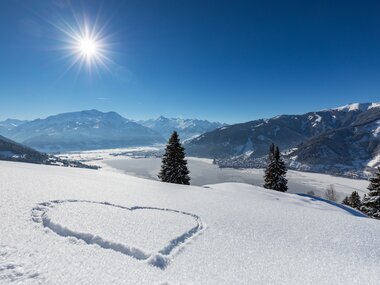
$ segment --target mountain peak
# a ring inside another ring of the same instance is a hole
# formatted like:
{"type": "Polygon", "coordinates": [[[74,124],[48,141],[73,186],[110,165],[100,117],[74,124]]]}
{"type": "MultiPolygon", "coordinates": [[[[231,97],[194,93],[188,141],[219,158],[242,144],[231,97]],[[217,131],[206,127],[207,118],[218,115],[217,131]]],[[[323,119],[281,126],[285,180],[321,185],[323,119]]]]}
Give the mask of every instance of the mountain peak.
{"type": "Polygon", "coordinates": [[[333,110],[338,111],[344,111],[348,112],[353,111],[366,111],[373,108],[377,108],[380,107],[380,103],[379,103],[373,102],[375,103],[351,103],[346,105],[331,109],[323,110],[325,111],[329,111],[333,110]]]}

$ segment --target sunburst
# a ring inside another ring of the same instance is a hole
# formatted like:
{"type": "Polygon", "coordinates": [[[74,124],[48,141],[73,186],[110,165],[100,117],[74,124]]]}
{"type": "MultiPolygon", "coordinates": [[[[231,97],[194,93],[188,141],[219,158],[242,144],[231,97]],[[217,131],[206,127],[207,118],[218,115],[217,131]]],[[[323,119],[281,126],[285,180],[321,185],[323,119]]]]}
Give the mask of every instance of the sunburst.
{"type": "Polygon", "coordinates": [[[83,67],[87,67],[88,71],[96,70],[99,74],[100,69],[104,69],[109,70],[109,65],[113,63],[109,56],[110,51],[109,49],[111,44],[106,41],[110,37],[105,35],[106,25],[99,26],[97,18],[94,24],[84,18],[80,21],[78,17],[74,17],[74,20],[70,22],[62,19],[58,22],[52,23],[62,34],[61,39],[62,45],[58,48],[65,51],[64,58],[69,58],[69,65],[66,72],[76,66],[81,70],[83,67]]]}

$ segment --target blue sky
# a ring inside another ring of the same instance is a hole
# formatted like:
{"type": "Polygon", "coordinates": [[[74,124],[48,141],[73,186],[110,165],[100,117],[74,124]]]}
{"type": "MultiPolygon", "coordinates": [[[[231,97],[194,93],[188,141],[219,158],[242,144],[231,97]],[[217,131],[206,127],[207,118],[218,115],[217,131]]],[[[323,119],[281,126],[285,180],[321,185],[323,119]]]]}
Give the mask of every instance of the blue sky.
{"type": "Polygon", "coordinates": [[[301,113],[358,102],[380,101],[380,1],[303,1],[285,1],[163,0],[108,1],[30,0],[1,0],[0,8],[0,119],[11,118],[32,119],[58,113],[95,108],[104,111],[116,111],[128,118],[139,119],[159,116],[200,118],[231,123],[284,114],[301,113]],[[106,55],[113,63],[99,70],[99,74],[87,68],[74,67],[66,72],[72,58],[65,58],[65,35],[55,27],[64,21],[73,26],[76,18],[107,25],[102,33],[108,46],[106,55]]]}

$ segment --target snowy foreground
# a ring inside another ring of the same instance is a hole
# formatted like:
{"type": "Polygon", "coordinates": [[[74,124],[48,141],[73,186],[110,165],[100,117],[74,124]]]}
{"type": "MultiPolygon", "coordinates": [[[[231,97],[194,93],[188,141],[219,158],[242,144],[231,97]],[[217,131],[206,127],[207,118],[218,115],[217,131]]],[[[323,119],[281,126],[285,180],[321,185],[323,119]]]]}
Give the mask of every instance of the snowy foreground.
{"type": "Polygon", "coordinates": [[[340,207],[299,195],[278,193],[247,184],[225,183],[201,187],[166,184],[113,172],[7,162],[0,162],[0,225],[0,283],[16,282],[53,284],[379,284],[378,270],[380,265],[380,222],[364,217],[352,209],[340,207]]]}

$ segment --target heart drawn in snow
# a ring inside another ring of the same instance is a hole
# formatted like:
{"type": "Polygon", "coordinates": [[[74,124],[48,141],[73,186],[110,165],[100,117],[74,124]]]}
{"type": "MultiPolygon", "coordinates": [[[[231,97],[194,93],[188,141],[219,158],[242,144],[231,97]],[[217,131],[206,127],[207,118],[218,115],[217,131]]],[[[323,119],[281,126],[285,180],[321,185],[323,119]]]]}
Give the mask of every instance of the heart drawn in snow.
{"type": "Polygon", "coordinates": [[[74,237],[89,244],[94,244],[106,249],[110,249],[148,263],[163,270],[167,267],[174,254],[180,250],[189,240],[202,232],[205,228],[199,216],[189,213],[170,209],[150,207],[127,207],[104,202],[81,200],[57,200],[40,203],[32,209],[32,220],[41,224],[62,237],[74,237]]]}

